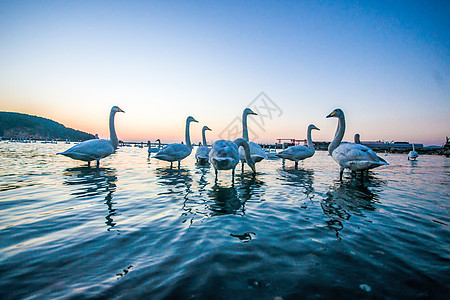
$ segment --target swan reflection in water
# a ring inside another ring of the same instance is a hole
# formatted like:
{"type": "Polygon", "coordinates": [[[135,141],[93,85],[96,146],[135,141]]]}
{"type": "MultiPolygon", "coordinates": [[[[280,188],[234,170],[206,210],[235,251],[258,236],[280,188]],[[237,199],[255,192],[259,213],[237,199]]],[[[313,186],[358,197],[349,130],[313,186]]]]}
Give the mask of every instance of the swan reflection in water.
{"type": "Polygon", "coordinates": [[[208,196],[210,200],[207,206],[210,212],[208,216],[212,216],[230,214],[237,214],[243,216],[245,215],[245,205],[247,201],[253,198],[256,200],[262,196],[262,187],[266,184],[262,181],[257,179],[252,173],[247,176],[244,175],[236,176],[237,180],[236,184],[233,183],[228,186],[221,186],[217,181],[208,193],[208,196]]]}
{"type": "Polygon", "coordinates": [[[321,207],[325,215],[330,218],[325,222],[330,228],[336,232],[336,236],[340,241],[339,231],[344,228],[344,222],[350,220],[351,216],[353,215],[361,217],[365,217],[365,212],[370,211],[374,211],[377,209],[376,205],[379,201],[379,194],[382,190],[382,187],[386,186],[386,182],[375,177],[369,171],[369,184],[362,184],[361,181],[355,178],[347,182],[336,181],[329,191],[326,193],[326,197],[321,203],[321,207]]]}
{"type": "Polygon", "coordinates": [[[300,168],[296,169],[295,167],[287,168],[283,165],[281,169],[279,169],[279,175],[278,179],[282,179],[282,185],[286,185],[298,187],[302,189],[302,193],[305,194],[307,199],[312,200],[314,197],[314,170],[310,169],[306,169],[300,168]]]}
{"type": "Polygon", "coordinates": [[[106,193],[104,205],[106,204],[108,212],[105,218],[106,220],[105,224],[108,226],[107,230],[110,231],[116,224],[113,219],[116,214],[116,209],[113,208],[113,193],[115,192],[117,179],[116,173],[116,169],[112,168],[100,168],[78,167],[66,169],[63,174],[66,178],[63,184],[70,186],[73,190],[70,194],[77,198],[92,197],[105,194],[106,193]]]}
{"type": "Polygon", "coordinates": [[[179,194],[186,195],[190,192],[190,188],[192,184],[192,177],[189,170],[182,168],[177,169],[163,168],[156,168],[155,172],[157,179],[158,184],[167,188],[167,190],[163,192],[158,193],[158,195],[171,194],[179,194]]]}

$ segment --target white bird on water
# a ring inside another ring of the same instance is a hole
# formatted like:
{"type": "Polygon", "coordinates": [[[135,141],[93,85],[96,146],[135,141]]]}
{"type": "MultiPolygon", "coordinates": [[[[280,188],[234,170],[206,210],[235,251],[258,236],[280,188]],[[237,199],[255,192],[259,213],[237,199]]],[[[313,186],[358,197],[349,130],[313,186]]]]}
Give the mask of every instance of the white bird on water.
{"type": "Polygon", "coordinates": [[[417,159],[419,155],[417,151],[415,151],[415,148],[413,143],[412,145],[412,151],[409,152],[408,156],[408,160],[415,160],[417,159]]]}
{"type": "Polygon", "coordinates": [[[118,112],[125,112],[117,106],[112,106],[110,113],[109,122],[110,136],[110,140],[100,139],[93,139],[82,142],[72,147],[61,153],[57,153],[71,158],[76,160],[87,161],[90,167],[90,162],[96,160],[97,162],[97,167],[99,167],[100,159],[104,158],[114,153],[117,148],[118,144],[118,140],[115,129],[114,122],[115,114],[118,112]]]}
{"type": "Polygon", "coordinates": [[[277,156],[281,158],[290,160],[295,161],[295,169],[299,168],[298,167],[298,161],[311,157],[315,154],[315,149],[312,140],[311,135],[311,131],[314,130],[321,130],[311,123],[308,127],[307,132],[307,144],[308,146],[299,145],[290,147],[278,153],[277,156]]]}
{"type": "Polygon", "coordinates": [[[202,129],[202,139],[203,145],[199,146],[197,149],[195,156],[196,159],[198,164],[207,164],[209,160],[209,153],[211,149],[210,148],[209,149],[207,144],[205,132],[207,131],[211,131],[211,130],[208,126],[204,126],[202,129]]]}
{"type": "Polygon", "coordinates": [[[377,156],[373,150],[366,146],[360,144],[348,143],[341,144],[345,131],[345,117],[343,111],[338,108],[329,114],[326,118],[334,117],[338,118],[338,125],[334,139],[329,145],[328,149],[329,153],[340,166],[340,180],[342,180],[343,170],[347,168],[353,171],[361,171],[361,176],[363,171],[378,167],[384,165],[388,165],[388,163],[383,159],[377,156]]]}
{"type": "Polygon", "coordinates": [[[192,145],[190,139],[190,133],[189,128],[191,122],[199,122],[190,116],[186,119],[185,136],[185,140],[186,144],[178,143],[169,144],[160,150],[154,157],[158,159],[171,162],[171,168],[174,161],[178,161],[178,168],[180,168],[180,161],[190,155],[192,151],[192,145]]]}
{"type": "Polygon", "coordinates": [[[250,148],[248,142],[241,138],[237,138],[234,142],[227,140],[218,140],[213,143],[212,148],[209,154],[209,159],[215,170],[216,178],[217,180],[218,170],[232,170],[232,175],[234,179],[236,165],[239,163],[240,158],[239,153],[238,146],[242,146],[244,150],[245,155],[247,163],[255,173],[255,163],[251,157],[250,148]]]}
{"type": "Polygon", "coordinates": [[[149,140],[148,145],[148,151],[149,157],[151,153],[156,153],[160,151],[161,149],[161,143],[160,139],[158,139],[154,142],[158,142],[158,147],[153,147],[152,148],[151,143],[149,140]]]}
{"type": "MultiPolygon", "coordinates": [[[[267,155],[261,146],[253,142],[249,142],[248,130],[247,123],[247,116],[250,115],[257,115],[257,113],[253,112],[250,108],[246,108],[243,112],[242,118],[243,130],[243,139],[248,142],[248,145],[250,149],[250,154],[255,164],[256,163],[262,161],[263,159],[267,159],[267,155]]],[[[239,147],[239,153],[240,159],[242,163],[242,170],[244,167],[244,162],[246,161],[246,157],[245,152],[243,147],[239,147]]]]}

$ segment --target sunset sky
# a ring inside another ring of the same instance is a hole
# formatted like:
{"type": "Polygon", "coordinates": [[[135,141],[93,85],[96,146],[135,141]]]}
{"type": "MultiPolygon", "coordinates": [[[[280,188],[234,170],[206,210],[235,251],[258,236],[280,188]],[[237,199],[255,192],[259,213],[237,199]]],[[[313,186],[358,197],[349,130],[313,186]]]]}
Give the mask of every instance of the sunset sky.
{"type": "Polygon", "coordinates": [[[312,122],[322,130],[313,132],[313,140],[329,142],[333,137],[338,120],[324,118],[336,107],[343,109],[346,115],[347,129],[344,140],[352,141],[355,133],[360,133],[362,141],[391,140],[441,145],[450,133],[450,1],[123,1],[0,1],[0,110],[20,112],[49,118],[70,127],[108,138],[108,117],[111,106],[117,105],[127,112],[116,116],[116,128],[120,139],[130,141],[162,140],[168,142],[183,141],[186,116],[193,115],[200,123],[191,125],[192,140],[200,142],[202,125],[209,125],[208,140],[213,141],[239,119],[244,108],[252,102],[261,113],[260,117],[252,116],[249,121],[254,141],[274,143],[276,138],[306,138],[306,127],[312,122]]]}

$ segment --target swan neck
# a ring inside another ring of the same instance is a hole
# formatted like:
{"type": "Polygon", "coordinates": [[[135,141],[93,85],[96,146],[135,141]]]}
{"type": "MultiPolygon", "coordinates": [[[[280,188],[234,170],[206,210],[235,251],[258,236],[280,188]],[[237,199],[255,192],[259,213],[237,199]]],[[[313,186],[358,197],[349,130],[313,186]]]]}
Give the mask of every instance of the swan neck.
{"type": "Polygon", "coordinates": [[[115,117],[115,111],[111,110],[109,120],[110,139],[111,142],[115,150],[118,146],[118,139],[116,134],[114,121],[115,117]]]}
{"type": "Polygon", "coordinates": [[[243,139],[247,141],[248,143],[249,139],[248,135],[247,120],[247,116],[248,114],[244,111],[242,118],[243,128],[243,139]]]}
{"type": "Polygon", "coordinates": [[[307,144],[309,148],[314,149],[314,146],[312,140],[312,136],[311,131],[312,133],[312,128],[308,128],[307,135],[307,144]]]}
{"type": "Polygon", "coordinates": [[[329,154],[332,155],[332,153],[340,144],[343,138],[345,131],[346,124],[345,123],[345,118],[344,116],[340,116],[338,120],[338,124],[334,139],[330,144],[328,148],[329,154]]]}
{"type": "Polygon", "coordinates": [[[190,148],[192,148],[190,137],[190,131],[189,126],[190,128],[190,123],[187,119],[186,124],[185,135],[185,139],[186,145],[190,148]]]}
{"type": "Polygon", "coordinates": [[[206,136],[205,131],[206,133],[206,129],[203,129],[202,132],[202,138],[203,146],[207,147],[206,136]]]}
{"type": "Polygon", "coordinates": [[[235,144],[244,148],[246,160],[247,164],[252,165],[254,165],[254,162],[251,156],[250,152],[250,148],[248,143],[246,140],[238,138],[238,139],[235,140],[235,144]]]}

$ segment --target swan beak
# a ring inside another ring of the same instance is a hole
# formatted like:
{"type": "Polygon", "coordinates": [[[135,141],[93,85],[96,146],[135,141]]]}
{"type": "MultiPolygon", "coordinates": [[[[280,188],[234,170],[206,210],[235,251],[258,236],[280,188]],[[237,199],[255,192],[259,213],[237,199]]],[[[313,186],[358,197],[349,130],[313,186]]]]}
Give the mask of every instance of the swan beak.
{"type": "Polygon", "coordinates": [[[257,113],[255,113],[252,109],[251,112],[252,115],[257,115],[257,113]]]}
{"type": "Polygon", "coordinates": [[[320,130],[319,128],[315,126],[314,129],[321,131],[320,130]]]}
{"type": "Polygon", "coordinates": [[[119,112],[121,112],[125,113],[125,111],[121,110],[123,109],[117,108],[118,113],[119,112]]]}
{"type": "Polygon", "coordinates": [[[329,114],[326,118],[329,118],[335,116],[336,112],[336,110],[335,110],[329,114]]]}
{"type": "Polygon", "coordinates": [[[199,123],[194,117],[192,121],[195,122],[199,123]]]}
{"type": "Polygon", "coordinates": [[[210,129],[209,127],[205,130],[212,131],[212,129],[210,129]]]}
{"type": "Polygon", "coordinates": [[[254,173],[256,173],[256,169],[254,164],[251,168],[254,173]]]}

